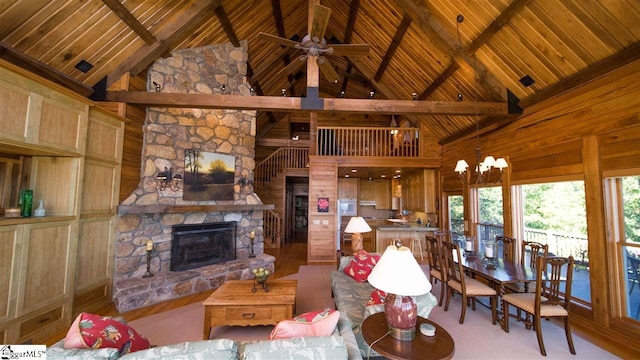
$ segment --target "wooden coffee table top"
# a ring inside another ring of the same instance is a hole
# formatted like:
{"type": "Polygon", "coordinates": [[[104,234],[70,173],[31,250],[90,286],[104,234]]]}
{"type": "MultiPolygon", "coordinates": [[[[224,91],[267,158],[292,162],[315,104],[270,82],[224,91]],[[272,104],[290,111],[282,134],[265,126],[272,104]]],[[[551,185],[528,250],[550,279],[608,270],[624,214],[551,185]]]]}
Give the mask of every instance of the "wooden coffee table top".
{"type": "Polygon", "coordinates": [[[362,334],[367,344],[371,344],[378,340],[372,347],[375,351],[384,356],[391,359],[449,359],[453,357],[455,351],[455,347],[453,339],[447,331],[439,325],[425,318],[419,317],[417,322],[415,338],[411,341],[399,341],[388,335],[384,336],[388,330],[385,314],[383,313],[377,313],[365,319],[362,324],[362,334]],[[419,330],[420,323],[428,323],[436,327],[436,332],[435,336],[431,337],[423,335],[419,330]]]}
{"type": "Polygon", "coordinates": [[[254,280],[230,280],[225,282],[206,299],[202,304],[206,306],[245,305],[295,304],[295,299],[297,287],[297,280],[279,280],[268,280],[269,292],[265,292],[258,284],[256,293],[251,291],[254,284],[254,280]]]}

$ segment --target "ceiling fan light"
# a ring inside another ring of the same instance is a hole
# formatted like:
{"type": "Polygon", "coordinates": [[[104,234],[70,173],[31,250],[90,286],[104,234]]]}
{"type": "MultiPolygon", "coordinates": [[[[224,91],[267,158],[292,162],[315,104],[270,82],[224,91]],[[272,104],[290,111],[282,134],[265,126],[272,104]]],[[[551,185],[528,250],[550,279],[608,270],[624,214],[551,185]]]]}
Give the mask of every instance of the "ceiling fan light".
{"type": "Polygon", "coordinates": [[[469,166],[467,162],[465,160],[461,159],[462,160],[458,160],[454,171],[459,172],[457,173],[461,174],[466,171],[469,166]]]}
{"type": "Polygon", "coordinates": [[[508,163],[507,162],[504,158],[500,157],[501,158],[496,159],[495,165],[494,166],[499,169],[507,168],[508,167],[508,163]]]}

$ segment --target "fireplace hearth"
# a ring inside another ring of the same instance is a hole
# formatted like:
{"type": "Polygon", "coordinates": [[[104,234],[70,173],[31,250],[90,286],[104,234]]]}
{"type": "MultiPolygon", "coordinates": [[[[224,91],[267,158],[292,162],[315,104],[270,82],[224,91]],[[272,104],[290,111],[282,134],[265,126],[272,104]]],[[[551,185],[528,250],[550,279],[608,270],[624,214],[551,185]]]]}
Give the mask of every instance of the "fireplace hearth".
{"type": "Polygon", "coordinates": [[[218,222],[214,223],[193,224],[185,225],[176,225],[172,227],[170,271],[181,271],[229,261],[236,259],[236,222],[218,222]]]}

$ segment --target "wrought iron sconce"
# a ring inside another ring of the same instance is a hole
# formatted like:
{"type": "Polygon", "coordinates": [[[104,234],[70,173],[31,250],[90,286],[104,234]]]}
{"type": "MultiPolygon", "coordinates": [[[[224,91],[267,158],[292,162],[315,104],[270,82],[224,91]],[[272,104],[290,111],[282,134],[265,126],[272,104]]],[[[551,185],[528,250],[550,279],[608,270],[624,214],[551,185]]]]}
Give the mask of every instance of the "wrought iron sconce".
{"type": "Polygon", "coordinates": [[[156,179],[157,186],[160,191],[164,191],[168,188],[174,191],[177,191],[181,189],[183,180],[182,175],[177,173],[175,174],[171,171],[174,169],[165,167],[164,171],[158,173],[156,179]]]}
{"type": "Polygon", "coordinates": [[[244,175],[239,179],[238,184],[242,186],[242,187],[253,186],[253,180],[252,180],[246,175],[244,175]]]}

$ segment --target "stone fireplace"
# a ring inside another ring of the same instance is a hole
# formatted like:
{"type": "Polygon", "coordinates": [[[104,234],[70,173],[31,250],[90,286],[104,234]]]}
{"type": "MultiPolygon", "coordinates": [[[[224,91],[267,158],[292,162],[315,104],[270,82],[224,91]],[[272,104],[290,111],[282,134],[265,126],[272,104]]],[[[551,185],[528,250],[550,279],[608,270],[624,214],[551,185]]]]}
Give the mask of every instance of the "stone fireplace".
{"type": "MultiPolygon", "coordinates": [[[[251,279],[253,268],[262,267],[272,270],[274,258],[263,253],[262,233],[263,217],[262,202],[250,186],[240,185],[239,179],[253,177],[255,149],[255,111],[239,110],[216,110],[183,108],[148,108],[144,128],[144,144],[142,155],[141,181],[138,188],[119,207],[118,217],[113,299],[118,310],[122,312],[194,293],[217,288],[228,279],[251,279]],[[173,173],[185,174],[185,151],[194,150],[235,156],[235,173],[234,200],[221,200],[183,201],[183,190],[167,187],[162,190],[157,186],[157,174],[169,168],[173,173]],[[186,227],[198,227],[211,223],[234,223],[235,227],[232,244],[234,258],[212,264],[205,264],[193,269],[172,271],[173,248],[172,241],[174,230],[186,227]],[[143,278],[147,270],[147,242],[152,242],[150,269],[154,276],[143,278]],[[256,233],[254,245],[249,238],[251,231],[256,233]],[[256,256],[249,259],[250,246],[256,256]]],[[[250,96],[249,86],[246,82],[247,43],[243,40],[241,48],[228,44],[176,51],[169,57],[158,61],[148,70],[147,90],[173,93],[220,93],[224,84],[226,94],[250,96]]]]}

